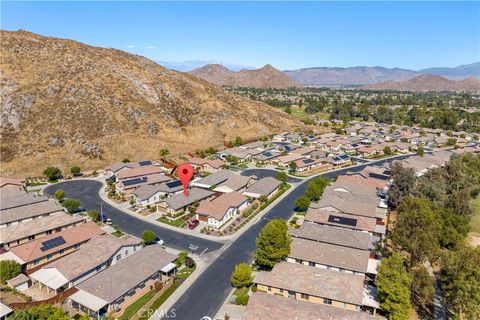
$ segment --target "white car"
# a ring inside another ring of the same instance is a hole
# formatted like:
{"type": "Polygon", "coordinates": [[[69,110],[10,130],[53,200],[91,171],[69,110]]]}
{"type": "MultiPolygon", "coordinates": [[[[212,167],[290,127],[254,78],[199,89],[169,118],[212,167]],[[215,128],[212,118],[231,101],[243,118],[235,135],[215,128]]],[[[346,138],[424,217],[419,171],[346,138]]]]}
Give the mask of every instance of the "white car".
{"type": "Polygon", "coordinates": [[[106,225],[112,225],[113,223],[111,218],[107,218],[105,221],[106,225]]]}

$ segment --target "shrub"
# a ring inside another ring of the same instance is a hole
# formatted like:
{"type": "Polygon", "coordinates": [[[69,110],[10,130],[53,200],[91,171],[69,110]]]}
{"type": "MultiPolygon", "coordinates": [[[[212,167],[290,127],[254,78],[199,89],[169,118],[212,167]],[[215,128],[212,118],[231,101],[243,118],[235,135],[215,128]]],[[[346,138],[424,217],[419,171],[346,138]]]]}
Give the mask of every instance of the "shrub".
{"type": "Polygon", "coordinates": [[[63,201],[65,197],[65,193],[64,190],[61,189],[57,190],[54,194],[55,199],[56,199],[60,202],[62,202],[63,201]]]}
{"type": "Polygon", "coordinates": [[[252,204],[252,209],[255,210],[257,209],[259,205],[257,204],[259,203],[255,202],[252,204]]]}
{"type": "Polygon", "coordinates": [[[78,166],[72,166],[70,169],[70,173],[71,171],[72,175],[76,176],[76,175],[80,174],[81,170],[82,169],[78,166]]]}
{"type": "Polygon", "coordinates": [[[146,245],[155,242],[155,241],[157,237],[155,233],[153,231],[149,230],[144,230],[142,233],[141,237],[144,242],[146,245]]]}
{"type": "Polygon", "coordinates": [[[51,181],[59,179],[62,175],[62,174],[61,170],[57,167],[53,166],[49,166],[51,167],[47,167],[43,172],[44,177],[45,176],[51,181]]]}
{"type": "Polygon", "coordinates": [[[62,206],[70,213],[74,212],[76,209],[80,208],[81,204],[81,203],[79,200],[75,199],[66,199],[62,202],[62,206]]]}
{"type": "Polygon", "coordinates": [[[190,257],[186,256],[188,257],[185,257],[185,265],[190,268],[192,268],[195,264],[194,260],[190,257]]]}
{"type": "Polygon", "coordinates": [[[87,212],[87,214],[92,220],[96,222],[97,221],[99,220],[99,216],[100,216],[99,212],[95,210],[91,210],[87,212]]]}
{"type": "Polygon", "coordinates": [[[159,281],[155,281],[154,286],[154,287],[157,292],[161,290],[163,288],[163,284],[159,281]]]}
{"type": "Polygon", "coordinates": [[[236,304],[239,305],[245,306],[247,305],[249,300],[249,296],[247,295],[240,295],[236,297],[236,304]]]}

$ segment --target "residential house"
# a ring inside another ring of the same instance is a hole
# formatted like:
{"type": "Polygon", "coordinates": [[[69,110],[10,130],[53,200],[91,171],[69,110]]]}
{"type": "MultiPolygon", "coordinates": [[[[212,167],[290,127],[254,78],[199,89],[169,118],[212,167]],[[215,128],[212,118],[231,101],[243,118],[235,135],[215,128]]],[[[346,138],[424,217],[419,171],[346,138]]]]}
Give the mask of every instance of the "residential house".
{"type": "Polygon", "coordinates": [[[122,162],[116,163],[105,168],[105,172],[108,174],[114,175],[118,174],[123,171],[127,171],[130,169],[138,168],[143,167],[156,167],[160,164],[156,162],[151,160],[138,160],[140,161],[128,162],[122,162]]]}
{"type": "Polygon", "coordinates": [[[20,196],[2,198],[0,202],[0,217],[1,215],[0,224],[0,229],[3,228],[33,220],[39,218],[66,212],[55,200],[49,200],[48,197],[35,195],[31,193],[28,193],[20,196]]]}
{"type": "Polygon", "coordinates": [[[299,154],[295,154],[291,153],[293,154],[289,154],[282,156],[280,156],[276,158],[272,161],[272,164],[279,166],[277,167],[285,168],[289,168],[289,167],[291,163],[304,158],[305,156],[299,154]]]}
{"type": "Polygon", "coordinates": [[[102,229],[97,226],[94,222],[89,222],[78,226],[62,230],[62,231],[16,246],[10,248],[11,253],[18,257],[17,261],[22,261],[23,268],[27,271],[53,261],[61,257],[79,249],[83,245],[92,238],[105,233],[102,229]]]}
{"type": "Polygon", "coordinates": [[[372,217],[360,216],[356,216],[348,214],[336,212],[332,212],[310,207],[305,216],[305,221],[313,222],[318,224],[334,226],[354,230],[366,231],[375,236],[381,237],[385,235],[386,231],[386,227],[384,222],[372,217]]]}
{"type": "Polygon", "coordinates": [[[257,181],[257,177],[253,176],[243,176],[236,174],[232,174],[228,179],[221,183],[216,186],[213,191],[217,192],[228,193],[236,191],[241,192],[245,190],[245,189],[249,187],[257,181]]]}
{"type": "Polygon", "coordinates": [[[300,173],[309,171],[321,168],[322,167],[328,167],[328,164],[323,164],[323,162],[319,160],[310,158],[305,158],[295,161],[296,167],[295,173],[300,173]]]}
{"type": "Polygon", "coordinates": [[[197,188],[192,189],[188,190],[188,194],[186,197],[183,193],[177,194],[168,198],[163,202],[160,203],[159,206],[165,209],[166,212],[172,214],[177,214],[186,211],[188,207],[197,202],[213,197],[215,193],[211,191],[203,189],[197,188]]]}
{"type": "Polygon", "coordinates": [[[380,239],[379,237],[375,237],[366,232],[326,225],[324,225],[308,222],[304,222],[300,228],[293,228],[289,230],[289,234],[294,238],[297,238],[320,242],[350,248],[362,250],[373,251],[375,250],[375,245],[380,239]]]}
{"type": "Polygon", "coordinates": [[[282,155],[282,152],[279,151],[275,149],[271,149],[269,150],[263,151],[263,152],[253,157],[254,160],[261,164],[265,164],[282,155]]]}
{"type": "Polygon", "coordinates": [[[377,272],[377,267],[380,261],[370,257],[372,256],[369,251],[335,245],[330,243],[320,242],[294,237],[291,244],[291,250],[286,260],[292,263],[296,263],[312,267],[353,274],[366,275],[373,279],[377,272]]]}
{"type": "Polygon", "coordinates": [[[286,262],[280,262],[274,266],[271,272],[263,271],[258,272],[253,281],[257,286],[257,291],[264,292],[269,294],[287,297],[297,300],[320,304],[328,305],[334,307],[355,311],[360,311],[364,303],[363,290],[364,292],[364,276],[350,273],[344,273],[318,268],[314,268],[304,265],[286,262]]]}
{"type": "Polygon", "coordinates": [[[0,194],[2,198],[11,196],[15,196],[23,194],[27,193],[26,192],[25,185],[25,181],[21,179],[5,178],[1,178],[0,176],[0,194]]]}
{"type": "Polygon", "coordinates": [[[204,178],[196,179],[191,182],[191,186],[201,188],[207,189],[211,189],[223,183],[228,180],[231,176],[235,174],[234,172],[227,170],[221,170],[205,177],[204,178]]]}
{"type": "Polygon", "coordinates": [[[154,204],[158,203],[164,199],[183,192],[184,188],[180,180],[174,180],[172,181],[164,182],[159,184],[153,185],[143,185],[138,188],[132,192],[134,198],[137,205],[142,206],[154,205],[154,204]]]}
{"type": "Polygon", "coordinates": [[[53,215],[42,217],[32,220],[2,228],[0,234],[0,247],[8,248],[23,244],[27,242],[45,237],[49,235],[57,233],[68,228],[74,227],[82,224],[86,221],[85,217],[79,216],[73,216],[63,212],[53,215]]]}
{"type": "Polygon", "coordinates": [[[242,194],[248,197],[257,199],[263,196],[269,198],[273,196],[280,188],[282,183],[278,180],[272,177],[268,177],[259,180],[245,190],[242,194]]]}
{"type": "Polygon", "coordinates": [[[28,289],[30,285],[31,281],[30,280],[25,274],[21,273],[20,274],[13,278],[7,281],[7,286],[11,288],[20,292],[22,292],[28,289]]]}
{"type": "Polygon", "coordinates": [[[249,204],[248,198],[237,192],[231,192],[229,193],[225,193],[210,201],[205,200],[201,202],[196,211],[196,217],[201,221],[205,221],[210,227],[219,228],[247,208],[249,204]]]}
{"type": "MultiPolygon", "coordinates": [[[[77,285],[105,269],[115,264],[143,248],[143,240],[130,236],[119,238],[109,234],[103,234],[93,238],[78,250],[55,261],[30,274],[33,284],[38,286],[41,290],[44,288],[49,292],[53,290],[59,292],[77,285]]],[[[141,265],[152,264],[150,263],[142,264],[141,265]]]]}
{"type": "Polygon", "coordinates": [[[302,147],[291,151],[292,154],[296,154],[301,155],[307,157],[308,157],[317,149],[310,147],[302,147]]]}
{"type": "Polygon", "coordinates": [[[243,313],[242,320],[281,320],[288,319],[311,320],[318,320],[322,319],[329,320],[374,320],[376,317],[366,312],[361,312],[343,309],[324,304],[312,303],[303,300],[291,299],[276,295],[259,293],[254,293],[249,300],[245,312],[243,313]]]}
{"type": "Polygon", "coordinates": [[[188,159],[188,161],[195,171],[201,171],[211,173],[217,172],[221,170],[222,170],[225,165],[224,161],[220,159],[209,159],[203,158],[193,157],[188,159]]]}
{"type": "Polygon", "coordinates": [[[78,291],[69,297],[69,303],[74,307],[84,312],[93,317],[99,317],[104,316],[109,312],[116,310],[123,310],[129,305],[131,301],[146,293],[150,286],[157,282],[164,283],[174,275],[176,271],[176,265],[173,263],[178,257],[167,252],[160,245],[151,245],[124,258],[113,265],[77,285],[78,291]]]}
{"type": "Polygon", "coordinates": [[[385,218],[387,205],[375,196],[338,191],[329,191],[324,193],[319,202],[313,205],[316,208],[327,211],[332,212],[344,213],[357,216],[363,216],[375,218],[382,220],[385,218]]]}
{"type": "Polygon", "coordinates": [[[153,185],[162,183],[171,180],[170,176],[165,175],[165,172],[163,168],[152,166],[148,166],[144,167],[141,167],[123,170],[115,175],[117,180],[116,188],[118,192],[131,193],[137,188],[143,185],[153,185]]]}
{"type": "Polygon", "coordinates": [[[231,148],[221,151],[217,152],[217,157],[223,160],[225,160],[229,157],[233,157],[237,159],[238,161],[242,163],[251,161],[253,156],[261,153],[263,151],[261,151],[254,149],[248,149],[237,147],[233,147],[235,148],[231,148]]]}

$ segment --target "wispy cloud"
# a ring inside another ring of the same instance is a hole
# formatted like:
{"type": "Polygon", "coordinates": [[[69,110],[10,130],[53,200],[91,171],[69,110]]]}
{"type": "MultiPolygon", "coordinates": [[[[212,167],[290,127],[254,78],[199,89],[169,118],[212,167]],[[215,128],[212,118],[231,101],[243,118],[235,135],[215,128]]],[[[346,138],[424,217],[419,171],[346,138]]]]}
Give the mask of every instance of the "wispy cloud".
{"type": "Polygon", "coordinates": [[[127,47],[130,48],[134,48],[136,46],[132,45],[128,45],[127,47]]]}
{"type": "Polygon", "coordinates": [[[145,46],[144,49],[155,49],[155,46],[145,46]]]}

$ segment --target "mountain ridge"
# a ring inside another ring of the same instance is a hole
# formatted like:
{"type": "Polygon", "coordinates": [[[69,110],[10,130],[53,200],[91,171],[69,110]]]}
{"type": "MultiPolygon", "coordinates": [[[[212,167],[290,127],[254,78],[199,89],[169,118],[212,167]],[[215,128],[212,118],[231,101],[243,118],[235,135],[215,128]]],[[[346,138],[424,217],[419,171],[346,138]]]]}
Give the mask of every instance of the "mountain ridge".
{"type": "Polygon", "coordinates": [[[405,81],[394,81],[392,80],[380,83],[366,85],[362,87],[362,89],[371,90],[384,90],[407,91],[459,91],[480,92],[480,79],[474,77],[470,77],[462,80],[451,80],[438,75],[422,74],[405,81]]]}
{"type": "Polygon", "coordinates": [[[97,168],[120,159],[158,158],[158,149],[166,147],[174,154],[220,145],[236,136],[241,136],[246,139],[302,126],[300,122],[292,117],[263,103],[257,102],[228,92],[190,74],[169,70],[144,57],[118,50],[89,46],[72,40],[47,37],[24,31],[7,31],[1,30],[0,90],[1,106],[0,123],[2,165],[0,173],[6,176],[15,175],[38,175],[48,165],[56,165],[67,170],[68,166],[79,165],[84,169],[97,168]]]}
{"type": "Polygon", "coordinates": [[[252,87],[263,88],[278,88],[301,87],[303,86],[294,80],[285,73],[268,64],[261,68],[252,70],[244,69],[237,72],[231,70],[219,64],[210,64],[197,69],[192,70],[190,74],[220,86],[226,85],[227,86],[252,87]]]}

